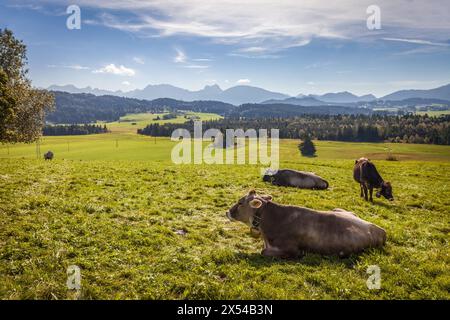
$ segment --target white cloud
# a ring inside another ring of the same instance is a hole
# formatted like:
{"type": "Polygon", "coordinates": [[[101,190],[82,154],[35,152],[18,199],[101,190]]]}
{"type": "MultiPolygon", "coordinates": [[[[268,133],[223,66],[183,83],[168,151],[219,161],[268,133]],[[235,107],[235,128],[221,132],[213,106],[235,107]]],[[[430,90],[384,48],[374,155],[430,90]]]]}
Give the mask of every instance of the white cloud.
{"type": "MultiPolygon", "coordinates": [[[[368,31],[366,24],[368,6],[373,4],[373,0],[348,0],[344,1],[290,0],[277,1],[269,0],[247,0],[244,5],[241,0],[151,0],[79,0],[78,5],[86,7],[95,7],[102,10],[102,14],[93,20],[85,22],[98,24],[138,34],[143,36],[160,37],[177,36],[182,35],[209,38],[218,43],[231,44],[245,47],[241,53],[254,54],[277,51],[307,44],[314,38],[325,38],[357,40],[389,38],[396,39],[406,39],[413,35],[429,44],[447,41],[450,28],[450,7],[447,0],[430,0],[426,1],[410,0],[377,0],[376,4],[381,8],[382,31],[368,31]],[[128,14],[115,15],[119,10],[128,14]]],[[[45,0],[54,3],[71,3],[73,0],[45,0]]]]}
{"type": "Polygon", "coordinates": [[[126,67],[122,65],[118,66],[114,64],[110,64],[104,67],[93,71],[93,73],[107,73],[116,75],[127,76],[133,76],[136,74],[135,70],[126,67]]]}
{"type": "Polygon", "coordinates": [[[187,59],[186,55],[185,54],[182,50],[179,49],[175,49],[177,54],[176,55],[174,58],[174,62],[177,63],[185,63],[187,59]]]}
{"type": "Polygon", "coordinates": [[[248,79],[238,79],[240,80],[236,81],[236,84],[241,85],[249,84],[251,81],[248,79]]]}
{"type": "Polygon", "coordinates": [[[145,64],[145,63],[144,59],[137,57],[133,57],[133,61],[139,64],[145,64]]]}
{"type": "Polygon", "coordinates": [[[132,84],[128,81],[124,81],[123,80],[122,85],[126,86],[130,86],[132,84]]]}

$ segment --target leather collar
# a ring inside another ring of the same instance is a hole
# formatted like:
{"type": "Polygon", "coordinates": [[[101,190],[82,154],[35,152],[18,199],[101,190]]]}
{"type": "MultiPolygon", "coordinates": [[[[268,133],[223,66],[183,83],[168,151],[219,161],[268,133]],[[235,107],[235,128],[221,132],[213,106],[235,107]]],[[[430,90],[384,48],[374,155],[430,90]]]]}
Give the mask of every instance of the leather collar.
{"type": "Polygon", "coordinates": [[[253,219],[251,224],[252,228],[260,230],[259,229],[260,225],[262,221],[261,214],[262,216],[261,208],[260,208],[258,209],[257,209],[253,216],[253,219]]]}

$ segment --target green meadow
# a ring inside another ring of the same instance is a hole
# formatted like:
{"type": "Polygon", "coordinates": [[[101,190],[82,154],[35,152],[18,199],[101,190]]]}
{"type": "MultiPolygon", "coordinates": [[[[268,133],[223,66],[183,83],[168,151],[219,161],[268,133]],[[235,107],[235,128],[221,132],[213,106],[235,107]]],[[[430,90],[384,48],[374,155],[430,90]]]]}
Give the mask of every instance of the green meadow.
{"type": "Polygon", "coordinates": [[[207,113],[186,112],[179,115],[178,114],[176,118],[163,120],[165,119],[161,118],[168,113],[147,113],[129,114],[120,118],[119,121],[113,122],[97,122],[100,124],[106,124],[109,130],[116,133],[136,133],[137,129],[143,128],[149,124],[158,123],[156,124],[173,123],[183,123],[190,119],[194,119],[204,121],[211,120],[215,120],[223,118],[217,114],[207,113]]]}
{"type": "Polygon", "coordinates": [[[297,148],[298,141],[282,140],[280,144],[280,167],[316,172],[330,182],[330,190],[316,191],[276,187],[262,182],[259,165],[174,165],[170,159],[171,150],[176,143],[167,138],[155,138],[135,135],[129,122],[108,125],[119,129],[107,134],[64,137],[44,137],[40,142],[41,155],[49,149],[55,152],[55,160],[46,162],[36,155],[36,144],[0,146],[0,299],[333,299],[450,299],[450,281],[449,235],[450,229],[450,147],[430,145],[353,143],[316,141],[317,158],[302,158],[297,148]],[[325,210],[343,208],[354,212],[359,216],[384,228],[388,236],[387,244],[382,250],[372,250],[343,259],[336,257],[311,254],[296,260],[271,259],[261,256],[262,241],[251,237],[247,226],[227,219],[224,212],[250,189],[273,196],[275,202],[325,210]],[[359,187],[352,177],[353,160],[362,156],[373,159],[383,177],[393,183],[395,202],[377,199],[373,205],[359,198],[359,187]],[[67,288],[67,267],[75,264],[81,268],[81,291],[71,290],[67,288]],[[381,271],[381,289],[369,290],[366,284],[368,278],[367,267],[377,264],[381,271]],[[389,154],[399,161],[385,161],[389,154]],[[120,131],[121,125],[130,127],[126,130],[120,131]]]}
{"type": "Polygon", "coordinates": [[[437,111],[418,111],[415,113],[419,115],[423,115],[427,114],[429,116],[438,117],[442,115],[450,115],[450,110],[445,110],[439,111],[435,110],[437,111]]]}
{"type": "MultiPolygon", "coordinates": [[[[115,131],[111,133],[80,136],[70,136],[42,137],[39,143],[40,157],[37,151],[37,144],[0,145],[0,158],[41,159],[43,154],[49,150],[54,151],[56,160],[130,160],[155,161],[170,161],[171,150],[178,142],[172,141],[167,137],[153,137],[138,135],[130,131],[126,132],[119,132],[115,131]]],[[[317,160],[349,159],[353,160],[363,156],[376,160],[385,160],[391,154],[398,160],[402,161],[409,160],[446,162],[450,161],[450,146],[389,143],[359,143],[328,141],[314,141],[317,148],[317,160]]],[[[287,162],[295,162],[301,160],[298,148],[299,141],[286,139],[280,141],[280,161],[287,162]]],[[[209,144],[205,142],[205,146],[209,144]]]]}

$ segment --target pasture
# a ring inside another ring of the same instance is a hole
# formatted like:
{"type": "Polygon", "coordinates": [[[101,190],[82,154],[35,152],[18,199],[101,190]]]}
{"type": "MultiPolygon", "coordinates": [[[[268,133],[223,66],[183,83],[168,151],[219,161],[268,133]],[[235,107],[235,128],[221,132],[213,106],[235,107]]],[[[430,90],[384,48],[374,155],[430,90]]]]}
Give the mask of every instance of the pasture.
{"type": "Polygon", "coordinates": [[[203,121],[212,120],[216,120],[222,118],[222,117],[216,114],[208,113],[198,113],[188,111],[184,113],[179,115],[175,118],[171,119],[163,119],[164,114],[165,115],[169,113],[147,113],[129,114],[120,118],[119,121],[111,122],[97,122],[100,124],[105,124],[111,132],[116,133],[136,133],[136,129],[140,129],[150,124],[156,123],[160,125],[166,123],[183,123],[190,119],[194,119],[203,121]]]}
{"type": "Polygon", "coordinates": [[[442,115],[450,115],[450,110],[442,110],[440,111],[436,110],[434,111],[417,111],[416,114],[420,115],[424,115],[426,114],[431,117],[431,116],[436,117],[438,117],[442,115]]]}
{"type": "Polygon", "coordinates": [[[352,143],[316,141],[318,156],[314,158],[301,157],[297,148],[298,141],[282,140],[280,147],[281,167],[315,172],[330,181],[330,190],[315,191],[276,187],[262,182],[258,165],[173,165],[170,160],[170,151],[175,143],[166,138],[151,138],[128,133],[113,132],[108,134],[72,137],[47,137],[42,139],[40,151],[54,150],[56,159],[52,163],[36,158],[36,145],[0,146],[0,299],[240,299],[450,299],[450,264],[448,244],[450,228],[450,147],[426,145],[352,143]],[[344,208],[354,212],[362,218],[379,225],[387,231],[388,239],[385,249],[368,251],[345,259],[309,254],[299,260],[283,260],[261,257],[262,241],[251,237],[247,226],[227,219],[224,213],[245,193],[254,188],[261,193],[272,194],[275,202],[309,207],[322,210],[344,208]],[[367,156],[374,160],[382,176],[393,183],[395,202],[375,199],[374,205],[359,198],[359,187],[352,179],[353,160],[361,156],[367,156]],[[67,268],[70,264],[81,267],[82,287],[80,292],[66,289],[67,268]],[[381,290],[369,290],[366,285],[369,265],[379,265],[381,272],[381,290]],[[390,150],[400,161],[384,161],[390,150]]]}

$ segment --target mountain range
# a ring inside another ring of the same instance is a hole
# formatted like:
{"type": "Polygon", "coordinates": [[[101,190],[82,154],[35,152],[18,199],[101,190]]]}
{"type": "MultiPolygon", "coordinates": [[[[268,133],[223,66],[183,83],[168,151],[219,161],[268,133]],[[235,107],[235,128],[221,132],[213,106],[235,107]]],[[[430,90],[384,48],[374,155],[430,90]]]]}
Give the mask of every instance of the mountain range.
{"type": "Polygon", "coordinates": [[[149,85],[142,89],[138,89],[126,92],[120,91],[108,91],[89,87],[83,88],[78,88],[72,85],[59,86],[55,85],[49,87],[48,90],[55,91],[59,91],[71,93],[88,93],[96,95],[111,95],[132,98],[150,100],[161,98],[168,98],[185,101],[206,100],[213,100],[238,105],[245,103],[256,103],[272,99],[284,99],[290,97],[284,94],[270,91],[257,87],[242,85],[223,90],[217,85],[206,86],[202,89],[197,91],[192,91],[167,84],[160,84],[158,85],[149,85]]]}
{"type": "Polygon", "coordinates": [[[48,90],[72,93],[87,93],[99,96],[104,95],[109,95],[140,99],[151,100],[162,98],[168,98],[185,101],[208,100],[212,100],[219,101],[235,105],[239,105],[247,103],[257,103],[272,104],[277,103],[309,106],[330,105],[341,104],[341,105],[382,100],[396,101],[415,98],[432,99],[437,99],[450,101],[450,84],[433,89],[427,90],[405,90],[397,91],[382,97],[378,98],[371,94],[358,96],[347,91],[334,93],[328,93],[321,95],[306,95],[300,94],[294,97],[282,93],[270,91],[265,89],[246,85],[242,85],[236,86],[223,90],[217,85],[206,86],[202,89],[197,91],[192,91],[167,84],[159,84],[157,85],[149,85],[142,89],[138,89],[130,91],[111,91],[88,87],[84,88],[78,88],[72,85],[66,85],[62,86],[54,85],[49,87],[48,90]]]}

